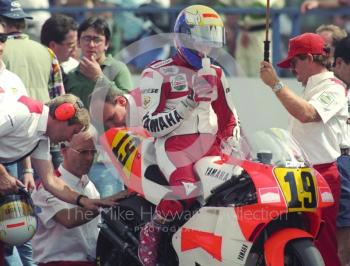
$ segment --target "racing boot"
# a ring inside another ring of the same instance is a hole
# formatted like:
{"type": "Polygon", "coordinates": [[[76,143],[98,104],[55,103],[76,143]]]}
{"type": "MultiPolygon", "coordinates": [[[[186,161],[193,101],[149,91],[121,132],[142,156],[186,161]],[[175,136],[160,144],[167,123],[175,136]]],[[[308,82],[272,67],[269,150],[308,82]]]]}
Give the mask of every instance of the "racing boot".
{"type": "Polygon", "coordinates": [[[167,220],[156,213],[151,221],[145,224],[145,226],[141,229],[139,239],[138,257],[143,266],[156,266],[158,254],[158,248],[161,240],[162,232],[162,228],[161,224],[163,224],[167,220]]]}
{"type": "Polygon", "coordinates": [[[162,234],[162,229],[169,226],[169,225],[174,219],[178,214],[182,212],[183,208],[180,202],[175,200],[169,200],[163,199],[156,208],[155,214],[150,222],[146,223],[146,225],[141,229],[139,239],[138,257],[143,266],[157,266],[158,248],[161,240],[162,234]]]}

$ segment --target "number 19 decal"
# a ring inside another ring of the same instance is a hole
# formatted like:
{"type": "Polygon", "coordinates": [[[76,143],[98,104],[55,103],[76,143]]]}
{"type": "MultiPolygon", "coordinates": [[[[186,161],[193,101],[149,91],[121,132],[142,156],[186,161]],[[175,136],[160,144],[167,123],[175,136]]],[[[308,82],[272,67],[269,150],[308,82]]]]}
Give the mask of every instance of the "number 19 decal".
{"type": "Polygon", "coordinates": [[[274,171],[276,177],[279,183],[287,204],[289,211],[313,211],[317,206],[317,199],[316,178],[312,173],[310,168],[302,168],[298,169],[288,168],[275,168],[274,171]]]}

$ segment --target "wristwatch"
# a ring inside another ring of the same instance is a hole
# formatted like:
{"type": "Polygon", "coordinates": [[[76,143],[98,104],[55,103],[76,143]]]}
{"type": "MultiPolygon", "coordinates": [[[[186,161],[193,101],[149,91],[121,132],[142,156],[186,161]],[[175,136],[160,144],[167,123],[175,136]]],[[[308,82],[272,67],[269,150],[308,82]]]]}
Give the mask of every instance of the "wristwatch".
{"type": "Polygon", "coordinates": [[[282,81],[279,81],[273,86],[272,91],[275,93],[283,89],[284,87],[284,85],[282,81]]]}
{"type": "Polygon", "coordinates": [[[273,86],[272,90],[274,90],[272,91],[276,93],[281,90],[285,87],[284,83],[283,83],[280,81],[279,81],[273,86]]]}
{"type": "Polygon", "coordinates": [[[33,168],[27,168],[23,169],[23,174],[28,174],[26,173],[34,174],[34,172],[33,168]]]}
{"type": "Polygon", "coordinates": [[[76,205],[81,206],[79,207],[84,207],[80,202],[81,198],[87,198],[88,200],[88,197],[82,194],[78,195],[78,196],[76,200],[76,205]]]}

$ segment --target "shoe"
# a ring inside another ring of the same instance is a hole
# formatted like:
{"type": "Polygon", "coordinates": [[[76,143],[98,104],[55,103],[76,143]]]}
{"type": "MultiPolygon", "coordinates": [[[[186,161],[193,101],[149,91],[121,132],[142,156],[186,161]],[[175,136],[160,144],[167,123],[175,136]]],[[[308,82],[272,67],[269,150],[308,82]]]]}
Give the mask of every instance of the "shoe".
{"type": "Polygon", "coordinates": [[[160,242],[162,232],[161,231],[160,227],[156,226],[152,220],[151,222],[149,222],[142,228],[140,232],[138,254],[139,259],[143,266],[156,266],[158,253],[158,249],[160,242]]]}

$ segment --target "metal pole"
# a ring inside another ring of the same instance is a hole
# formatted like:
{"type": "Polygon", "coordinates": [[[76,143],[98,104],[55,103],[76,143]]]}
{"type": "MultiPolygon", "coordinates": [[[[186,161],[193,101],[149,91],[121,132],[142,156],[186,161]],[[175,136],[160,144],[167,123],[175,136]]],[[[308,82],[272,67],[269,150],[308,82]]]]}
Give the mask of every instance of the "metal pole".
{"type": "Polygon", "coordinates": [[[269,34],[270,20],[270,0],[267,0],[266,11],[266,18],[265,33],[264,50],[264,61],[265,61],[269,62],[270,48],[269,34]]]}

